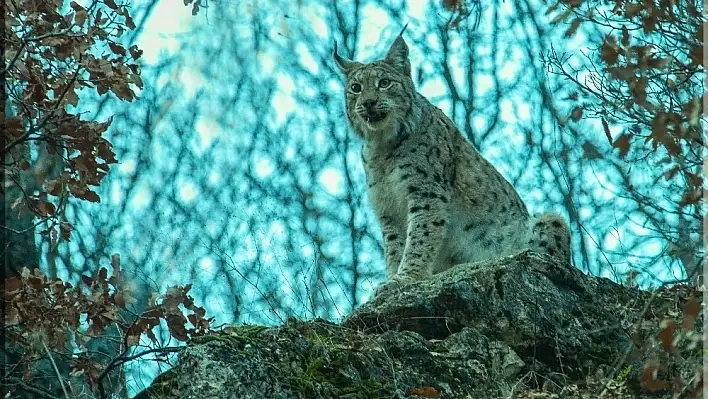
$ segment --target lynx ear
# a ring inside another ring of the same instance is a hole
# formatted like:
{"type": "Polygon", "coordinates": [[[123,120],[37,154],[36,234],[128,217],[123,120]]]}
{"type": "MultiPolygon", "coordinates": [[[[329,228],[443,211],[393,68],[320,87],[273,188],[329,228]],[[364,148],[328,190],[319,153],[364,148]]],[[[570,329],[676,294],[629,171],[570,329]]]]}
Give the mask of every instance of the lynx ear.
{"type": "Polygon", "coordinates": [[[394,42],[388,51],[384,59],[385,62],[395,67],[407,76],[411,76],[411,68],[409,58],[409,52],[408,47],[403,38],[399,35],[394,42]]]}
{"type": "Polygon", "coordinates": [[[334,45],[333,57],[337,66],[345,75],[356,66],[361,64],[360,63],[346,59],[338,55],[338,49],[336,41],[334,45]]]}

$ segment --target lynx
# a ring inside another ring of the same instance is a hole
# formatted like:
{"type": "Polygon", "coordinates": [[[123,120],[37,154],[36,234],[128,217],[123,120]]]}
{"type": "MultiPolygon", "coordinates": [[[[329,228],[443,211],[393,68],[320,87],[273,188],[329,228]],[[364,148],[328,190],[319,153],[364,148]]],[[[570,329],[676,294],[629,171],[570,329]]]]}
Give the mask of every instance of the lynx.
{"type": "Polygon", "coordinates": [[[570,263],[570,230],[563,218],[556,213],[547,213],[535,218],[530,216],[525,204],[511,184],[462,135],[451,120],[438,108],[415,90],[412,78],[408,48],[400,32],[384,58],[367,64],[345,59],[339,55],[335,44],[333,58],[346,79],[345,89],[346,117],[353,131],[363,139],[363,158],[369,197],[382,228],[387,278],[377,289],[377,294],[411,282],[422,280],[458,264],[495,258],[530,249],[560,258],[563,262],[570,263]]]}

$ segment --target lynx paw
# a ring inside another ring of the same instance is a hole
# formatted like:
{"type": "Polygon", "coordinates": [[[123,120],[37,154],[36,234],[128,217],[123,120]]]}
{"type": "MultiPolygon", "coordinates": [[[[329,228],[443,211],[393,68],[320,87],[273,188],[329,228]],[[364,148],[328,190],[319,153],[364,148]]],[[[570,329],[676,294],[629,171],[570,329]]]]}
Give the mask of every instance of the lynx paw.
{"type": "Polygon", "coordinates": [[[397,276],[395,276],[387,281],[383,282],[377,287],[375,297],[385,292],[394,291],[399,289],[403,286],[414,281],[412,279],[404,278],[397,276]]]}

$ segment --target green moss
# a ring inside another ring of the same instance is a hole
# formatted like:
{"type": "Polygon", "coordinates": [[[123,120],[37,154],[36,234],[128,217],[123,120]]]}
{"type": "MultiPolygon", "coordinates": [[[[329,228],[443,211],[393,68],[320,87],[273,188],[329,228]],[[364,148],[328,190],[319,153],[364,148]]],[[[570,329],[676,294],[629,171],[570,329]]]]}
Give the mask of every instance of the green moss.
{"type": "Polygon", "coordinates": [[[325,359],[316,359],[318,360],[311,361],[308,365],[306,369],[306,374],[315,381],[322,382],[325,380],[323,372],[321,370],[325,364],[325,359]]]}
{"type": "Polygon", "coordinates": [[[193,338],[187,343],[190,345],[199,345],[215,341],[219,341],[223,339],[224,338],[220,337],[218,333],[213,333],[215,334],[210,334],[193,338]]]}
{"type": "Polygon", "coordinates": [[[365,380],[362,382],[362,386],[367,394],[380,394],[383,386],[379,381],[368,379],[370,380],[365,380]]]}
{"type": "Polygon", "coordinates": [[[619,372],[615,380],[618,382],[622,382],[626,380],[627,377],[632,370],[632,364],[628,365],[623,369],[619,372]]]}
{"type": "Polygon", "coordinates": [[[157,398],[164,399],[171,399],[179,397],[175,393],[178,389],[179,374],[173,368],[159,375],[153,382],[150,387],[144,390],[137,395],[136,395],[134,399],[153,399],[157,398]]]}
{"type": "Polygon", "coordinates": [[[261,332],[267,329],[268,327],[257,325],[243,325],[241,326],[229,326],[224,328],[221,332],[217,332],[199,337],[190,340],[189,345],[196,345],[203,344],[215,341],[228,342],[232,342],[235,337],[239,342],[244,343],[251,341],[259,336],[261,332]]]}
{"type": "Polygon", "coordinates": [[[341,394],[359,393],[363,394],[364,397],[368,399],[374,399],[385,398],[389,396],[382,390],[383,385],[379,382],[374,380],[365,380],[360,384],[347,386],[341,389],[341,394]]]}
{"type": "MultiPolygon", "coordinates": [[[[349,377],[339,371],[352,367],[359,370],[362,360],[359,355],[351,352],[350,335],[348,331],[324,321],[304,322],[290,318],[284,325],[270,330],[276,337],[287,338],[289,342],[295,339],[297,350],[289,362],[278,362],[272,365],[275,373],[285,376],[283,387],[290,390],[302,398],[335,397],[345,394],[354,394],[358,398],[376,399],[388,397],[380,382],[358,377],[349,377]],[[308,343],[299,340],[305,339],[308,343]]],[[[221,333],[201,342],[222,341],[224,345],[235,345],[242,347],[246,344],[273,343],[272,339],[262,339],[265,327],[256,325],[229,326],[221,333]]]]}
{"type": "Polygon", "coordinates": [[[239,326],[232,326],[224,329],[228,334],[250,339],[258,337],[262,331],[268,329],[268,327],[259,325],[243,325],[239,326]]]}
{"type": "Polygon", "coordinates": [[[313,396],[316,391],[316,383],[310,380],[307,376],[304,375],[300,376],[292,376],[288,377],[287,381],[284,385],[295,392],[302,394],[303,397],[309,397],[313,396]]]}
{"type": "Polygon", "coordinates": [[[341,341],[343,337],[340,337],[336,328],[330,323],[326,321],[318,319],[311,322],[305,322],[294,319],[290,319],[286,322],[285,327],[292,328],[305,337],[305,338],[314,343],[319,343],[328,344],[332,342],[341,341]]]}
{"type": "Polygon", "coordinates": [[[313,343],[317,344],[328,345],[332,343],[331,337],[327,337],[316,334],[313,334],[307,337],[308,340],[313,343]]]}
{"type": "Polygon", "coordinates": [[[304,373],[298,373],[293,370],[289,370],[284,374],[288,375],[285,386],[294,391],[302,395],[302,397],[315,397],[319,386],[326,381],[325,375],[322,373],[321,369],[325,364],[326,360],[321,358],[310,361],[306,366],[304,373]]]}

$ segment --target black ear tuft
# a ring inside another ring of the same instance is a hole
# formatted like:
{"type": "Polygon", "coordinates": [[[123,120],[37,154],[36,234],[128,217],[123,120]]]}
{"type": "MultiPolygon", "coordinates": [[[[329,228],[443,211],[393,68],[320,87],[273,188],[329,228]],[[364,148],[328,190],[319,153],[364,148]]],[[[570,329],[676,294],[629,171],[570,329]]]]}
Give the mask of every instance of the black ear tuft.
{"type": "Polygon", "coordinates": [[[398,36],[401,37],[402,37],[402,36],[406,29],[409,23],[406,23],[402,29],[398,36]]]}
{"type": "Polygon", "coordinates": [[[337,43],[335,40],[333,53],[333,57],[338,68],[346,75],[352,68],[359,63],[344,58],[339,56],[337,43]]]}

